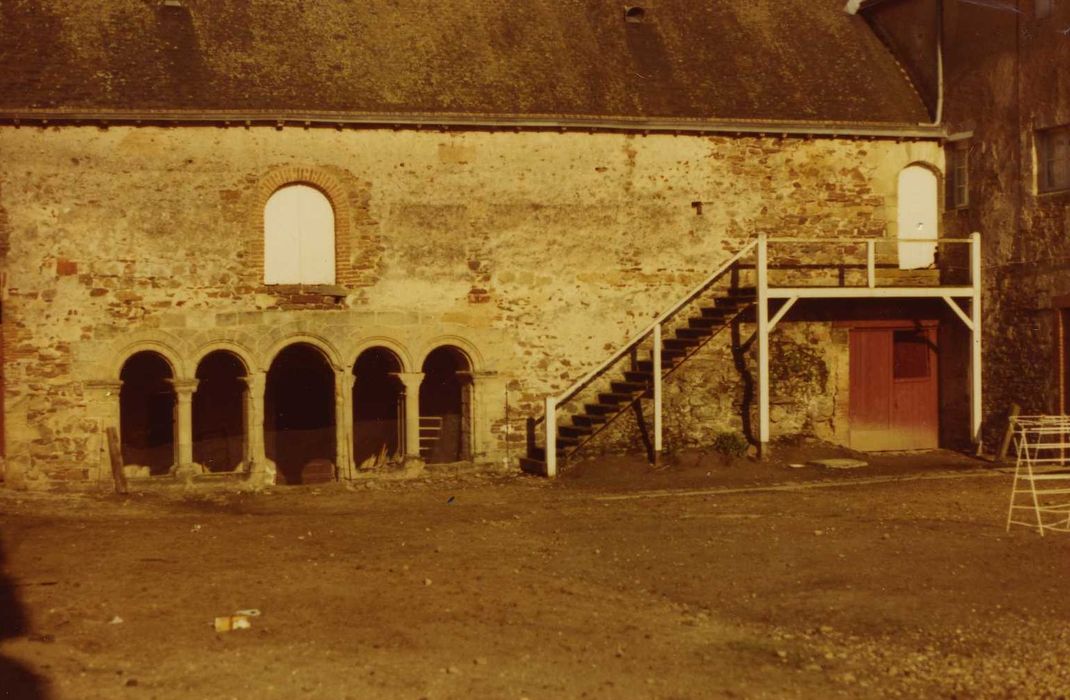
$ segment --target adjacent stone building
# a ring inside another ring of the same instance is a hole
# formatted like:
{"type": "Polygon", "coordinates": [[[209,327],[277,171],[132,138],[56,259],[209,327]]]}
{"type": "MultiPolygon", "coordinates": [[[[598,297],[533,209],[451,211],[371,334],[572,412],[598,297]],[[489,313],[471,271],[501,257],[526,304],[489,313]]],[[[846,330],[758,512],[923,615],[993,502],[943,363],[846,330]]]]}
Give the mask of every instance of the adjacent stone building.
{"type": "Polygon", "coordinates": [[[982,230],[985,261],[985,414],[987,434],[997,439],[1004,431],[1010,408],[1017,403],[1024,413],[1070,413],[1070,314],[1070,278],[1067,274],[1070,244],[1070,4],[1064,0],[1010,0],[998,3],[938,2],[934,0],[890,0],[862,3],[862,14],[896,50],[912,75],[923,75],[935,86],[939,70],[938,49],[943,47],[941,120],[946,129],[946,187],[943,231],[948,237],[982,230]]]}
{"type": "MultiPolygon", "coordinates": [[[[513,468],[531,451],[529,420],[541,417],[544,397],[572,385],[759,236],[794,239],[769,243],[771,283],[862,287],[961,285],[966,253],[933,257],[932,246],[897,239],[986,231],[988,220],[947,213],[939,230],[945,147],[938,85],[898,56],[861,15],[844,12],[842,0],[651,0],[645,3],[453,0],[437,3],[276,3],[265,0],[108,0],[90,7],[50,0],[10,0],[0,8],[0,243],[3,258],[3,429],[6,484],[19,487],[110,479],[105,431],[119,429],[124,462],[148,467],[151,474],[278,470],[279,480],[299,484],[319,463],[342,478],[390,460],[487,461],[513,468]]],[[[773,438],[807,435],[870,449],[917,428],[917,447],[969,443],[968,332],[940,296],[904,296],[891,299],[806,298],[783,308],[769,341],[768,414],[773,438]]],[[[709,286],[725,325],[663,380],[665,449],[708,445],[721,432],[758,440],[752,296],[757,264],[747,256],[709,286]]],[[[585,449],[633,449],[647,400],[635,414],[588,443],[585,449]]],[[[697,306],[684,325],[707,330],[697,306]]]]}

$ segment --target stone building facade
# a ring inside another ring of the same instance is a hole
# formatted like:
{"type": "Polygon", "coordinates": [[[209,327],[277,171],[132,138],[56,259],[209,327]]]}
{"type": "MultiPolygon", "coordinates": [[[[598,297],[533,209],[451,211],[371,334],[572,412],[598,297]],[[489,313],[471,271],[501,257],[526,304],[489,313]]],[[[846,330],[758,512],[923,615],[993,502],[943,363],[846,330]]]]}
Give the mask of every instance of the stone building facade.
{"type": "Polygon", "coordinates": [[[953,236],[976,230],[984,232],[985,280],[985,430],[995,444],[1005,429],[1007,417],[1014,403],[1025,413],[1070,413],[1068,369],[1070,280],[1065,271],[1070,250],[1070,98],[1070,3],[1060,0],[1011,0],[1005,3],[976,4],[925,0],[899,0],[881,3],[864,3],[863,15],[898,48],[901,60],[916,74],[936,75],[936,49],[943,44],[943,85],[942,121],[947,131],[946,148],[950,178],[943,219],[944,235],[953,236]]]}
{"type": "MultiPolygon", "coordinates": [[[[240,3],[114,3],[102,20],[56,2],[13,3],[0,29],[14,40],[0,62],[22,66],[0,88],[0,237],[4,257],[3,366],[5,484],[20,487],[110,479],[105,430],[120,430],[124,462],[147,466],[152,474],[277,470],[281,481],[300,483],[310,460],[328,460],[341,478],[389,459],[490,462],[514,468],[527,446],[526,426],[545,396],[573,383],[758,234],[831,242],[831,251],[783,252],[782,263],[802,276],[829,274],[852,249],[834,242],[861,238],[883,242],[879,256],[894,267],[901,212],[901,172],[913,166],[944,172],[944,145],[922,93],[860,17],[844,13],[839,2],[732,2],[701,10],[699,22],[677,1],[610,9],[594,1],[558,11],[532,4],[557,30],[518,29],[516,10],[459,0],[445,17],[406,19],[426,63],[411,83],[381,65],[362,78],[359,52],[322,28],[329,25],[364,36],[393,4],[333,8],[331,18],[273,15],[259,2],[234,25],[240,3]],[[329,204],[332,259],[328,278],[269,284],[271,199],[287,188],[305,188],[329,204]],[[502,75],[456,76],[463,58],[438,55],[458,14],[466,16],[468,42],[503,58],[502,75]],[[840,62],[805,62],[806,41],[767,35],[769,27],[790,20],[827,34],[826,52],[868,69],[869,81],[853,81],[840,62]],[[248,33],[289,32],[294,44],[323,45],[298,74],[290,63],[268,72],[263,38],[227,35],[236,25],[248,33]],[[724,12],[734,17],[741,52],[726,66],[717,52],[684,49],[725,39],[724,12]],[[756,67],[774,59],[781,70],[765,83],[729,81],[743,63],[756,67]],[[158,46],[126,46],[114,36],[124,22],[160,37],[158,46]],[[560,49],[557,82],[530,68],[529,58],[560,49]],[[584,38],[601,41],[601,62],[593,59],[584,38]],[[139,50],[156,59],[149,67],[130,59],[139,50]],[[354,91],[327,89],[344,78],[354,91]]],[[[941,443],[968,441],[957,319],[932,301],[802,302],[779,325],[772,349],[773,432],[850,443],[851,328],[882,323],[909,329],[930,321],[941,324],[941,443]]],[[[750,352],[728,334],[716,339],[666,383],[666,448],[703,447],[720,431],[751,433],[750,352]]],[[[634,447],[627,428],[591,446],[598,450],[634,447]]]]}

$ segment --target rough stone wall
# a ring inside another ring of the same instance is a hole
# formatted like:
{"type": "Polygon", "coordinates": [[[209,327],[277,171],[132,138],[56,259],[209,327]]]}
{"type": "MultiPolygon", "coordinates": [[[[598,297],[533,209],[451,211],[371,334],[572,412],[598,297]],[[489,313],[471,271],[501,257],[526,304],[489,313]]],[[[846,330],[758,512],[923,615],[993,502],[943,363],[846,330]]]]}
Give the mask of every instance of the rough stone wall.
{"type": "Polygon", "coordinates": [[[1031,2],[1018,14],[959,3],[945,3],[946,122],[950,133],[973,132],[969,142],[970,206],[945,213],[944,225],[948,235],[982,234],[985,270],[984,311],[984,405],[986,445],[999,445],[1011,403],[1018,403],[1026,413],[1061,412],[1057,309],[1059,298],[1070,294],[1070,281],[1065,273],[1070,256],[1070,192],[1038,193],[1034,130],[1070,123],[1070,96],[1063,77],[1070,68],[1070,42],[1061,30],[1070,24],[1070,5],[1055,2],[1052,18],[1035,19],[1031,2]]]}
{"type": "MultiPolygon", "coordinates": [[[[230,348],[254,371],[265,371],[277,350],[296,338],[318,343],[338,369],[350,372],[361,349],[384,344],[398,352],[406,371],[419,371],[425,355],[438,344],[455,343],[471,356],[476,374],[476,458],[495,461],[519,456],[524,440],[523,419],[538,412],[543,395],[561,390],[601,360],[757,233],[812,237],[894,234],[896,174],[911,161],[943,162],[934,143],[827,139],[559,133],[452,133],[376,130],[196,128],[0,128],[0,240],[7,240],[8,298],[4,305],[8,482],[98,478],[103,457],[99,430],[117,415],[113,384],[125,358],[138,349],[156,349],[170,361],[179,380],[194,377],[197,360],[212,348],[230,348]],[[314,182],[330,195],[336,210],[340,274],[337,287],[300,293],[263,287],[261,248],[263,206],[274,185],[290,179],[314,182]]],[[[827,396],[828,372],[816,367],[773,385],[793,398],[774,407],[774,434],[799,431],[831,435],[836,408],[827,396]]],[[[739,401],[695,402],[692,391],[681,392],[676,433],[698,442],[709,424],[735,425],[739,416],[720,416],[739,401]]],[[[679,383],[725,396],[739,375],[712,356],[687,371],[679,383]]],[[[830,329],[816,325],[785,333],[776,340],[804,365],[825,354],[830,329]]]]}

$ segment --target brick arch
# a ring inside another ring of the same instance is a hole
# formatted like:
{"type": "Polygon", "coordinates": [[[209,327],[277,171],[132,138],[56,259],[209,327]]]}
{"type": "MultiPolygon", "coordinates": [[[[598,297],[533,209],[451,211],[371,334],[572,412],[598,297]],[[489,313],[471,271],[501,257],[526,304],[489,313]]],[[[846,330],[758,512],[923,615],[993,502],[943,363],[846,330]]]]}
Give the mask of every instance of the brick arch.
{"type": "Polygon", "coordinates": [[[335,283],[339,286],[351,286],[356,279],[351,261],[352,253],[352,212],[347,193],[340,180],[323,168],[307,165],[289,165],[275,168],[269,171],[260,179],[254,208],[251,214],[252,221],[251,230],[256,231],[257,235],[248,252],[250,267],[256,271],[258,285],[263,285],[264,273],[264,244],[265,234],[264,209],[271,196],[282,187],[297,184],[308,185],[322,192],[330,202],[335,214],[335,283]]]}

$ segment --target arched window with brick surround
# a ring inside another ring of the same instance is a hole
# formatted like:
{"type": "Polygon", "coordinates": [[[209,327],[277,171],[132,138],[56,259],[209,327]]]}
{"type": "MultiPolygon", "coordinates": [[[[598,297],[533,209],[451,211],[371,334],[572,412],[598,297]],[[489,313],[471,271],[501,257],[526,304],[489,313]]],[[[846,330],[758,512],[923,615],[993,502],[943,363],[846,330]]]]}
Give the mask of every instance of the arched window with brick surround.
{"type": "Polygon", "coordinates": [[[264,284],[335,284],[335,213],[331,202],[321,190],[306,184],[294,183],[279,188],[269,198],[264,209],[264,284]]]}

